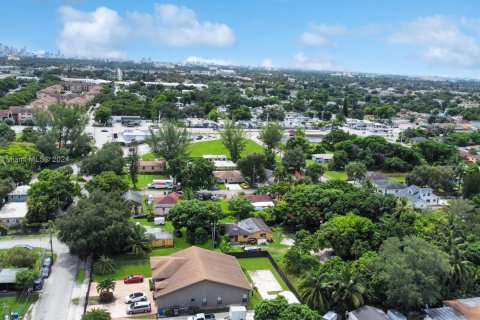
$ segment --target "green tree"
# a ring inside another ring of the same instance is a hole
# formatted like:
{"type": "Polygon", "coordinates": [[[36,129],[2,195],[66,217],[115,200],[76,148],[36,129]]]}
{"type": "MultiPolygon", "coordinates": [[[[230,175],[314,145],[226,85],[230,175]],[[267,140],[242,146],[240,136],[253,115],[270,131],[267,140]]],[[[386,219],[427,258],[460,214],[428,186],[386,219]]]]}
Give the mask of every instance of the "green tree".
{"type": "Polygon", "coordinates": [[[116,282],[112,279],[104,279],[98,283],[96,289],[97,291],[100,295],[100,300],[103,302],[109,302],[113,300],[113,292],[116,286],[116,282]]]}
{"type": "Polygon", "coordinates": [[[414,146],[414,150],[417,150],[424,158],[429,164],[434,164],[438,165],[445,164],[451,164],[455,155],[458,153],[455,147],[444,143],[433,141],[424,141],[418,143],[414,146]]]}
{"type": "Polygon", "coordinates": [[[452,192],[454,188],[454,172],[451,168],[447,167],[437,166],[431,166],[424,165],[420,166],[416,166],[406,177],[406,182],[409,184],[413,184],[422,187],[429,187],[436,191],[452,192]]]}
{"type": "Polygon", "coordinates": [[[217,223],[223,216],[223,213],[219,205],[215,202],[211,202],[195,200],[182,200],[175,205],[169,212],[168,219],[172,221],[174,228],[178,230],[185,226],[187,230],[187,241],[193,244],[195,231],[198,227],[202,227],[206,231],[210,233],[213,223],[217,223]]]}
{"type": "Polygon", "coordinates": [[[209,119],[216,122],[217,121],[219,117],[219,113],[218,113],[217,109],[212,109],[210,112],[209,111],[207,116],[208,118],[209,119]]]}
{"type": "Polygon", "coordinates": [[[105,105],[102,105],[96,109],[95,112],[94,118],[95,120],[96,121],[104,125],[105,125],[111,116],[112,114],[112,110],[109,106],[105,105]]]}
{"type": "Polygon", "coordinates": [[[7,250],[2,256],[2,265],[7,267],[22,268],[33,268],[39,256],[38,252],[21,247],[14,247],[7,250]]]}
{"type": "Polygon", "coordinates": [[[242,220],[247,218],[251,216],[249,215],[255,210],[252,204],[248,199],[241,197],[234,197],[230,199],[229,204],[229,208],[234,214],[237,219],[242,220]]]}
{"type": "Polygon", "coordinates": [[[332,170],[344,170],[346,165],[347,165],[349,160],[348,155],[345,151],[338,151],[334,152],[332,161],[329,164],[329,169],[332,170]]]}
{"type": "Polygon", "coordinates": [[[134,188],[136,188],[136,184],[138,181],[137,175],[138,177],[139,163],[140,157],[138,151],[138,146],[136,142],[132,142],[131,146],[129,148],[129,153],[127,157],[126,161],[129,171],[129,175],[132,182],[134,186],[134,188]]]}
{"type": "Polygon", "coordinates": [[[150,237],[149,235],[145,234],[145,229],[142,225],[138,224],[131,224],[131,228],[132,230],[128,239],[126,249],[129,250],[132,254],[139,255],[144,255],[151,252],[150,237]]]}
{"type": "Polygon", "coordinates": [[[475,170],[470,170],[465,176],[463,180],[464,180],[462,192],[464,198],[471,198],[476,195],[480,193],[480,171],[477,169],[473,169],[475,170]]]}
{"type": "Polygon", "coordinates": [[[261,129],[260,133],[259,138],[263,143],[266,150],[273,151],[279,146],[283,137],[284,131],[282,127],[279,123],[271,122],[265,126],[261,129]]]}
{"type": "Polygon", "coordinates": [[[313,183],[317,183],[319,182],[322,175],[323,175],[324,169],[322,165],[317,163],[313,163],[313,164],[307,166],[305,170],[305,175],[311,179],[313,183]]]}
{"type": "Polygon", "coordinates": [[[0,123],[0,145],[5,145],[11,142],[15,141],[16,137],[15,131],[11,129],[8,125],[4,123],[0,123]]]}
{"type": "Polygon", "coordinates": [[[93,271],[95,274],[102,275],[112,274],[116,269],[116,265],[112,259],[104,255],[101,255],[97,261],[95,263],[93,267],[93,271]]]}
{"type": "Polygon", "coordinates": [[[110,320],[112,319],[110,313],[104,309],[96,308],[94,308],[89,311],[88,311],[84,314],[83,315],[81,320],[110,320]]]}
{"type": "Polygon", "coordinates": [[[406,312],[419,309],[426,304],[433,305],[439,301],[442,297],[442,286],[449,273],[448,255],[433,244],[423,239],[416,237],[406,237],[402,240],[395,238],[389,238],[381,246],[378,257],[374,261],[376,267],[380,274],[381,280],[385,289],[386,299],[386,304],[406,312]]]}
{"type": "Polygon", "coordinates": [[[255,306],[255,320],[266,320],[279,319],[281,313],[288,307],[288,303],[286,299],[282,296],[277,296],[277,298],[269,300],[263,300],[255,306]]]}
{"type": "Polygon", "coordinates": [[[215,166],[210,162],[205,159],[201,158],[194,158],[187,163],[181,170],[180,178],[182,183],[182,187],[185,188],[190,189],[194,191],[202,189],[210,189],[216,184],[216,179],[213,173],[215,166]]]}
{"type": "Polygon", "coordinates": [[[190,144],[189,139],[189,134],[186,128],[179,125],[174,122],[164,122],[157,132],[150,128],[150,135],[146,142],[150,147],[154,154],[165,159],[167,163],[172,160],[179,157],[184,158],[188,157],[188,148],[190,144]]]}
{"type": "Polygon", "coordinates": [[[45,169],[39,174],[37,182],[33,183],[28,192],[29,197],[27,201],[28,211],[26,218],[29,223],[40,222],[46,222],[49,220],[55,220],[55,219],[60,210],[66,210],[73,202],[74,197],[80,195],[80,187],[70,180],[70,173],[60,170],[53,170],[45,169]]]}
{"type": "Polygon", "coordinates": [[[37,277],[38,276],[36,271],[32,269],[27,269],[29,270],[22,270],[16,273],[15,280],[15,287],[18,289],[29,289],[33,288],[34,282],[34,281],[37,277]]]}
{"type": "Polygon", "coordinates": [[[331,277],[328,273],[320,272],[316,270],[307,274],[303,279],[300,285],[300,296],[301,300],[311,308],[318,311],[323,314],[329,311],[330,307],[331,295],[333,288],[331,277]]]}
{"type": "Polygon", "coordinates": [[[129,190],[128,184],[121,177],[116,175],[113,171],[105,171],[95,176],[87,182],[85,186],[88,191],[91,192],[96,189],[97,189],[106,193],[114,193],[120,195],[129,190]]]}
{"type": "Polygon", "coordinates": [[[96,190],[94,190],[88,198],[81,198],[76,205],[70,207],[65,216],[58,219],[57,224],[59,231],[59,239],[68,246],[71,254],[84,258],[92,254],[95,256],[104,255],[112,255],[122,253],[127,245],[127,240],[131,236],[132,230],[129,220],[131,212],[130,206],[125,202],[121,201],[117,196],[96,190]]]}
{"type": "Polygon", "coordinates": [[[285,151],[282,161],[283,166],[287,171],[292,172],[297,170],[301,170],[305,167],[306,163],[305,159],[305,155],[302,150],[298,149],[290,149],[285,151]]]}
{"type": "Polygon", "coordinates": [[[22,134],[20,138],[20,141],[32,143],[36,143],[39,137],[39,133],[35,128],[31,127],[27,127],[22,130],[22,134]]]}
{"type": "Polygon", "coordinates": [[[265,161],[265,156],[261,154],[257,153],[250,153],[245,157],[239,160],[237,164],[238,167],[242,173],[243,177],[254,187],[257,183],[264,182],[267,178],[265,169],[264,165],[265,161]]]}
{"type": "Polygon", "coordinates": [[[349,264],[346,264],[338,274],[336,278],[333,282],[332,299],[335,306],[336,311],[340,314],[345,314],[346,311],[354,309],[361,307],[364,303],[363,295],[365,291],[364,287],[359,281],[356,276],[355,271],[349,264]]]}
{"type": "Polygon", "coordinates": [[[348,177],[352,177],[354,180],[354,182],[363,180],[367,172],[367,168],[364,162],[354,162],[350,163],[345,166],[345,171],[348,177]]]}
{"type": "Polygon", "coordinates": [[[236,123],[230,120],[226,120],[223,128],[219,131],[222,142],[226,149],[229,151],[231,160],[236,163],[240,159],[242,151],[246,148],[246,134],[242,127],[240,123],[236,123]]]}
{"type": "Polygon", "coordinates": [[[81,173],[85,175],[97,175],[104,171],[113,171],[118,175],[122,174],[125,165],[125,161],[123,157],[123,151],[120,144],[111,142],[103,145],[102,148],[95,153],[87,157],[81,162],[80,169],[81,173]]]}

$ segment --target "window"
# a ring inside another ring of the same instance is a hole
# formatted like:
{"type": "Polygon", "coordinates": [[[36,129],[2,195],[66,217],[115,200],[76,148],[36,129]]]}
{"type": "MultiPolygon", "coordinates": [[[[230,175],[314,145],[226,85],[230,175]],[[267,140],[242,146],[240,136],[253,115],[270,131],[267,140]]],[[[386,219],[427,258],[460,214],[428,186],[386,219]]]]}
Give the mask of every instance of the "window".
{"type": "Polygon", "coordinates": [[[261,236],[259,237],[266,238],[266,233],[263,233],[259,235],[261,236]]]}
{"type": "Polygon", "coordinates": [[[207,306],[207,298],[203,298],[202,301],[202,306],[207,306]]]}
{"type": "Polygon", "coordinates": [[[152,166],[151,168],[152,172],[154,170],[154,166],[152,166]]]}
{"type": "Polygon", "coordinates": [[[247,294],[243,294],[242,298],[242,302],[245,303],[247,303],[247,294]]]}
{"type": "Polygon", "coordinates": [[[145,167],[143,165],[142,170],[145,170],[145,167]]]}
{"type": "Polygon", "coordinates": [[[220,304],[218,305],[222,304],[222,298],[223,297],[219,296],[217,298],[217,304],[220,304]]]}
{"type": "Polygon", "coordinates": [[[248,235],[244,235],[243,238],[248,238],[248,235]]]}
{"type": "Polygon", "coordinates": [[[194,302],[195,300],[195,298],[191,298],[191,302],[194,302]]]}

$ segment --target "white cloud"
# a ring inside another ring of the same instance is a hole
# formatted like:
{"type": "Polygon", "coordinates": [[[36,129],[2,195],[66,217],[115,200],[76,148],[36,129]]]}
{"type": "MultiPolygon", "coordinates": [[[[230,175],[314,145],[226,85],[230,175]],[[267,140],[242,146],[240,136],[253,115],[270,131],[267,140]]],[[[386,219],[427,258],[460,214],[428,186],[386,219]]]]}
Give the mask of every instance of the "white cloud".
{"type": "Polygon", "coordinates": [[[101,6],[92,12],[83,12],[67,6],[62,6],[58,10],[63,27],[57,40],[58,47],[62,53],[68,56],[94,57],[103,58],[125,58],[127,54],[123,46],[128,35],[128,28],[124,23],[123,19],[118,15],[116,11],[101,6]]]}
{"type": "Polygon", "coordinates": [[[267,69],[271,69],[274,68],[274,65],[271,59],[265,58],[267,59],[264,59],[260,65],[260,67],[267,69]]]}
{"type": "Polygon", "coordinates": [[[236,42],[235,34],[228,25],[206,21],[199,21],[194,11],[186,7],[169,4],[155,4],[153,13],[141,13],[137,12],[129,13],[123,18],[117,11],[104,7],[100,7],[91,12],[80,11],[68,6],[61,6],[58,11],[63,26],[57,40],[57,47],[67,56],[73,56],[107,58],[126,58],[127,54],[125,49],[131,40],[139,38],[145,38],[155,43],[170,46],[227,46],[232,45],[236,42]]]}
{"type": "Polygon", "coordinates": [[[177,6],[170,4],[155,4],[153,14],[143,14],[135,12],[130,14],[129,17],[132,21],[141,22],[141,35],[146,37],[157,43],[172,46],[228,46],[233,45],[236,41],[235,35],[231,28],[225,24],[209,22],[210,21],[199,21],[194,11],[184,6],[177,6]]]}
{"type": "Polygon", "coordinates": [[[197,64],[219,65],[233,65],[233,61],[228,59],[208,59],[196,56],[190,56],[186,59],[186,63],[197,64]]]}
{"type": "Polygon", "coordinates": [[[464,33],[460,25],[463,24],[461,20],[439,15],[434,16],[419,17],[413,21],[403,24],[402,28],[388,37],[389,42],[393,44],[407,44],[419,46],[423,49],[421,56],[424,61],[431,65],[438,65],[452,67],[480,67],[480,48],[477,43],[475,38],[464,33]]]}
{"type": "Polygon", "coordinates": [[[320,54],[313,57],[307,57],[303,52],[299,52],[293,56],[292,63],[292,67],[301,69],[323,71],[346,71],[345,67],[335,61],[330,55],[326,54],[320,54]]]}
{"type": "Polygon", "coordinates": [[[310,24],[307,31],[301,34],[299,38],[299,42],[303,45],[311,47],[314,47],[330,45],[331,43],[327,37],[345,34],[348,30],[345,26],[337,24],[335,25],[322,24],[310,24]]]}

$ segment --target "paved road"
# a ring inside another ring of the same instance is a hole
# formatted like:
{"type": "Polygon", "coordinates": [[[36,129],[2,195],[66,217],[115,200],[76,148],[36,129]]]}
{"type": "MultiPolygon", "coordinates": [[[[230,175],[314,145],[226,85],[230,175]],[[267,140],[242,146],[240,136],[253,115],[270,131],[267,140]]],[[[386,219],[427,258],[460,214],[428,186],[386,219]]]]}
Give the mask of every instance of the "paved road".
{"type": "MultiPolygon", "coordinates": [[[[72,291],[74,286],[78,263],[78,259],[72,256],[68,253],[68,249],[65,245],[60,243],[55,237],[53,240],[53,247],[54,251],[57,255],[57,259],[52,268],[52,272],[49,278],[46,279],[44,288],[36,307],[34,320],[67,320],[69,308],[71,301],[72,291]]],[[[50,249],[49,237],[45,238],[32,238],[5,240],[0,240],[0,248],[10,248],[16,245],[28,245],[50,249]]]]}

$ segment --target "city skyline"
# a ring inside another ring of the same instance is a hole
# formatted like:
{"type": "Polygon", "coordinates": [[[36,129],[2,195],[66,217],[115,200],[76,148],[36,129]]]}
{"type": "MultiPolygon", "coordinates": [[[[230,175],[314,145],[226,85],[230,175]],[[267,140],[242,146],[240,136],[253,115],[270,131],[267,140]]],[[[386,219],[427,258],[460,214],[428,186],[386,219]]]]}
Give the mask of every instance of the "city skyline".
{"type": "Polygon", "coordinates": [[[432,1],[392,3],[377,1],[362,3],[347,1],[326,4],[309,1],[274,0],[257,2],[250,1],[238,3],[180,1],[131,3],[124,1],[106,1],[101,4],[94,1],[49,1],[29,0],[15,3],[4,4],[4,18],[0,23],[7,32],[0,38],[0,42],[19,48],[26,46],[31,51],[61,52],[66,57],[106,58],[131,60],[147,58],[157,61],[215,63],[224,65],[257,66],[327,71],[335,71],[470,78],[480,78],[480,19],[473,14],[480,5],[470,0],[459,4],[452,1],[432,1]]]}

